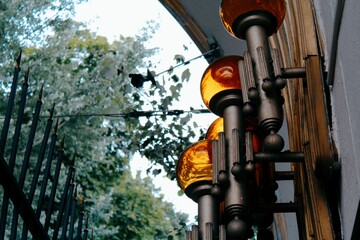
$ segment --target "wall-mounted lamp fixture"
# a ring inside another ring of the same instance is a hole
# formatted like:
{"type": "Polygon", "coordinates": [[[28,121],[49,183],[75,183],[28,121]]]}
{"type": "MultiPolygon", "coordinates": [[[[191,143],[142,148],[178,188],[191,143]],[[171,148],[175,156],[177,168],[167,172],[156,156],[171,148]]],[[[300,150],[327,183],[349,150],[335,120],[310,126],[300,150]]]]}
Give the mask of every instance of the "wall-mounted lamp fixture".
{"type": "MultiPolygon", "coordinates": [[[[230,239],[242,240],[250,238],[254,235],[253,227],[256,226],[256,235],[259,240],[272,238],[271,226],[273,222],[273,212],[298,212],[298,204],[289,204],[275,203],[277,199],[275,193],[278,186],[276,180],[275,162],[303,162],[303,153],[283,152],[284,140],[278,133],[282,125],[284,116],[282,106],[284,102],[281,91],[286,85],[285,78],[305,75],[304,69],[285,69],[281,67],[280,53],[275,49],[269,49],[268,37],[277,31],[285,17],[285,1],[265,0],[249,1],[222,0],[220,8],[220,14],[224,25],[230,34],[238,38],[246,40],[248,49],[242,56],[233,55],[218,59],[211,63],[204,72],[200,86],[201,95],[205,104],[210,111],[219,116],[210,126],[206,135],[206,144],[211,150],[211,156],[209,151],[204,151],[210,159],[206,165],[185,164],[185,156],[189,155],[189,148],[182,154],[178,163],[178,182],[183,191],[190,197],[199,203],[199,233],[192,234],[191,240],[202,239],[213,239],[204,237],[210,235],[221,240],[230,239]],[[196,175],[203,176],[198,166],[204,166],[208,169],[212,169],[212,174],[206,176],[206,180],[202,180],[186,185],[182,179],[196,175]],[[216,211],[221,220],[205,216],[204,206],[208,206],[207,211],[216,211]],[[207,203],[201,202],[199,196],[209,199],[207,203]],[[197,189],[207,189],[201,192],[197,189]]],[[[192,154],[191,159],[202,159],[192,154]]]]}

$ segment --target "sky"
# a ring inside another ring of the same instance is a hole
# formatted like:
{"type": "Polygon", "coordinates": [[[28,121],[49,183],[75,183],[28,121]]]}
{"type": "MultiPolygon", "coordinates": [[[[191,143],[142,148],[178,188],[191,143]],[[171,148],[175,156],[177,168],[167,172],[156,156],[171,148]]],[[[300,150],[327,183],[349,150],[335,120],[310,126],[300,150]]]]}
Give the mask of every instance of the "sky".
{"type": "MultiPolygon", "coordinates": [[[[160,28],[155,35],[152,41],[147,44],[153,47],[160,47],[160,52],[158,58],[159,63],[157,69],[151,69],[157,72],[161,72],[167,69],[172,65],[175,54],[181,53],[188,60],[201,55],[196,46],[181,27],[165,8],[156,0],[88,0],[90,1],[77,7],[76,20],[86,22],[88,22],[90,28],[99,34],[107,37],[110,42],[117,39],[119,35],[128,36],[135,36],[148,20],[154,20],[160,23],[160,28]],[[183,45],[187,46],[189,50],[185,52],[183,45]]],[[[174,204],[176,210],[189,214],[189,220],[193,222],[194,218],[197,214],[197,204],[185,196],[177,196],[180,189],[177,185],[176,181],[170,181],[164,176],[158,176],[154,178],[154,185],[161,188],[165,200],[174,204]]],[[[187,93],[182,102],[184,110],[188,110],[188,105],[198,109],[202,109],[206,108],[201,100],[200,91],[200,85],[201,77],[208,64],[203,58],[198,58],[185,67],[190,67],[191,77],[189,85],[184,87],[183,91],[187,93]]],[[[145,170],[150,166],[146,161],[136,154],[131,164],[134,174],[138,171],[142,171],[142,176],[145,176],[145,170]]],[[[216,117],[205,114],[208,116],[195,116],[197,123],[210,125],[216,117]]]]}

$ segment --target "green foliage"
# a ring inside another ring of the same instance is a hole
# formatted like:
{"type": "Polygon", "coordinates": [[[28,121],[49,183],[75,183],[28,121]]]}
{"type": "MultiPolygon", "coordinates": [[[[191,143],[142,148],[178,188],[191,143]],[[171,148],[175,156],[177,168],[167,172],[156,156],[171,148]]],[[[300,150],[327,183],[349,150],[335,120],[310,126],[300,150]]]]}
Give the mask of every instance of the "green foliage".
{"type": "Polygon", "coordinates": [[[142,179],[138,174],[134,180],[129,173],[123,173],[116,181],[111,189],[106,195],[101,197],[102,201],[107,201],[111,200],[110,208],[101,210],[107,213],[105,218],[103,214],[99,222],[108,228],[112,228],[114,232],[100,238],[101,239],[166,239],[169,235],[176,237],[173,239],[182,239],[184,236],[184,223],[187,219],[187,215],[173,212],[172,204],[163,201],[162,195],[154,196],[159,189],[155,189],[149,177],[142,179]],[[119,226],[127,226],[125,228],[119,226]]]}
{"type": "Polygon", "coordinates": [[[9,63],[9,59],[5,56],[15,56],[20,46],[29,46],[31,45],[45,43],[45,36],[52,32],[55,29],[62,28],[65,22],[64,21],[72,16],[74,12],[74,5],[81,2],[85,2],[88,0],[49,0],[27,1],[18,1],[20,0],[6,1],[2,0],[0,3],[0,50],[3,56],[1,64],[5,65],[9,63]]]}
{"type": "MultiPolygon", "coordinates": [[[[132,86],[128,77],[129,73],[143,73],[152,66],[151,57],[159,50],[145,48],[144,43],[150,39],[157,26],[151,21],[137,37],[121,37],[112,43],[90,31],[83,25],[68,18],[73,8],[73,0],[51,1],[42,0],[27,5],[24,1],[0,2],[1,15],[0,28],[4,32],[0,37],[0,49],[4,57],[1,64],[8,66],[19,46],[23,47],[22,69],[30,68],[30,92],[25,114],[31,116],[37,95],[41,86],[45,89],[42,115],[35,141],[33,155],[29,172],[33,171],[34,165],[49,111],[55,103],[55,114],[59,120],[59,129],[60,137],[65,136],[66,158],[60,184],[63,184],[66,177],[66,167],[71,157],[75,155],[76,178],[80,194],[85,196],[87,208],[91,209],[91,217],[90,223],[96,226],[95,235],[101,239],[154,239],[163,239],[170,235],[176,239],[185,227],[187,216],[174,212],[171,204],[163,202],[162,196],[153,197],[156,192],[149,179],[132,178],[129,174],[129,162],[133,154],[138,151],[154,164],[148,171],[156,175],[160,173],[158,166],[162,166],[170,178],[174,180],[174,172],[177,158],[195,136],[190,124],[191,114],[166,115],[174,103],[178,101],[183,83],[189,80],[191,72],[187,69],[178,76],[176,71],[156,77],[156,87],[146,83],[142,89],[137,89],[132,86]],[[135,111],[152,111],[162,113],[155,116],[148,116],[143,118],[123,117],[127,114],[135,111]]],[[[5,100],[11,80],[11,68],[1,68],[0,75],[2,86],[0,90],[0,112],[4,112],[5,100]]],[[[27,118],[19,152],[23,155],[26,138],[31,121],[27,118]]],[[[183,56],[179,55],[175,58],[176,63],[184,62],[183,56]]],[[[60,200],[60,190],[56,201],[60,200]]]]}

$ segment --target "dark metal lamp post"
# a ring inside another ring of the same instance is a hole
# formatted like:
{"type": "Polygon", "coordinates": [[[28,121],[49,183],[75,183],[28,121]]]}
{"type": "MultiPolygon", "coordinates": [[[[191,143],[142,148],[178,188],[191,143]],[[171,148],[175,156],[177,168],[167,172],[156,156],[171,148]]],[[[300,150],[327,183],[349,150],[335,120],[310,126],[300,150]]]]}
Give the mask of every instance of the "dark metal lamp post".
{"type": "MultiPolygon", "coordinates": [[[[276,197],[275,192],[278,186],[276,182],[275,162],[303,162],[303,153],[282,152],[284,141],[278,132],[282,125],[284,113],[282,107],[284,101],[280,91],[287,85],[284,79],[292,76],[286,74],[286,69],[281,68],[279,51],[275,50],[270,50],[268,37],[277,31],[285,17],[285,0],[222,0],[220,8],[220,14],[225,28],[235,37],[246,40],[248,49],[242,56],[227,56],[216,60],[209,65],[203,74],[200,87],[202,99],[209,110],[220,117],[210,127],[204,140],[199,142],[185,150],[178,161],[177,170],[178,182],[182,190],[191,198],[199,204],[199,231],[192,233],[188,240],[210,240],[214,239],[225,240],[244,240],[254,236],[253,227],[256,227],[257,240],[274,239],[270,228],[273,222],[273,212],[298,212],[298,204],[276,204],[276,197]],[[204,153],[207,157],[206,161],[201,157],[204,153]],[[206,177],[200,169],[206,169],[206,177]],[[183,179],[190,179],[188,183],[183,179]]],[[[303,76],[303,70],[299,68],[295,75],[303,76]]]]}

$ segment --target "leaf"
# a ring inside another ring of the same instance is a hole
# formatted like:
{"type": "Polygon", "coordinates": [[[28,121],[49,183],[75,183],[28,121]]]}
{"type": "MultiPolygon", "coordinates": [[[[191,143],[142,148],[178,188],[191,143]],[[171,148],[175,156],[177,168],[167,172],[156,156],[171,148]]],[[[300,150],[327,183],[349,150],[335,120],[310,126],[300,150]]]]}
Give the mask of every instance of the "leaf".
{"type": "Polygon", "coordinates": [[[179,77],[176,75],[172,75],[171,78],[176,84],[179,80],[179,77]]]}
{"type": "Polygon", "coordinates": [[[179,54],[177,54],[174,56],[174,60],[176,60],[176,63],[179,64],[186,62],[185,61],[185,57],[179,54]]]}
{"type": "Polygon", "coordinates": [[[181,77],[182,81],[184,81],[188,82],[190,78],[191,74],[190,75],[190,71],[187,67],[187,69],[183,71],[181,77]]]}
{"type": "Polygon", "coordinates": [[[183,196],[184,194],[185,193],[181,190],[180,189],[177,193],[178,196],[183,196]]]}
{"type": "Polygon", "coordinates": [[[154,169],[152,172],[153,175],[155,176],[159,175],[162,171],[161,169],[154,169]]]}

